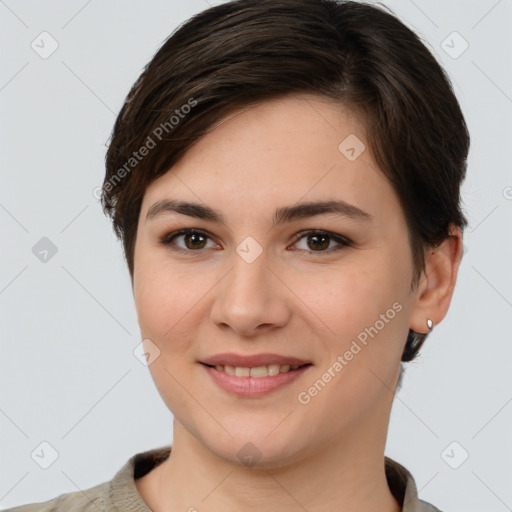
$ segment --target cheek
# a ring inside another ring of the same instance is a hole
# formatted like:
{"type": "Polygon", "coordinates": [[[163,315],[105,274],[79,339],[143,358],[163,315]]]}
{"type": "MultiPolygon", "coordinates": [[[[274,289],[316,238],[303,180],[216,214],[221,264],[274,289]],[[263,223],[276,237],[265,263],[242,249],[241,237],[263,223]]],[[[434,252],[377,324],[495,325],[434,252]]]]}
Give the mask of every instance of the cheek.
{"type": "Polygon", "coordinates": [[[144,336],[162,341],[173,332],[173,326],[192,308],[190,303],[193,297],[187,293],[190,283],[185,279],[174,272],[158,272],[154,268],[149,271],[142,271],[138,273],[134,290],[134,298],[140,327],[144,336]]]}
{"type": "Polygon", "coordinates": [[[159,340],[172,325],[172,319],[168,316],[176,309],[172,307],[174,300],[174,291],[180,287],[174,272],[163,272],[161,258],[156,257],[157,250],[139,244],[135,252],[134,279],[134,299],[139,323],[143,337],[159,340]]]}
{"type": "Polygon", "coordinates": [[[382,260],[377,266],[375,256],[368,254],[366,259],[373,264],[365,265],[362,257],[358,269],[325,270],[324,275],[318,272],[312,277],[300,277],[294,290],[315,316],[309,315],[326,335],[320,338],[333,363],[338,355],[343,355],[350,350],[354,354],[347,354],[352,368],[361,367],[379,368],[384,366],[393,367],[402,349],[402,342],[407,329],[403,289],[403,281],[396,273],[391,262],[382,260]]]}
{"type": "Polygon", "coordinates": [[[293,289],[297,296],[331,331],[331,335],[345,338],[347,334],[365,325],[371,319],[390,306],[388,298],[394,294],[389,288],[392,284],[386,276],[378,268],[365,266],[362,258],[359,265],[342,265],[337,268],[317,268],[311,275],[297,274],[293,279],[293,289]]]}
{"type": "Polygon", "coordinates": [[[183,410],[190,406],[190,400],[179,383],[189,370],[189,362],[191,355],[187,352],[192,349],[190,338],[194,331],[194,314],[197,314],[194,305],[199,299],[192,294],[187,294],[187,290],[194,289],[192,278],[167,266],[141,258],[137,270],[134,275],[134,297],[142,339],[148,339],[158,347],[159,353],[149,367],[154,382],[168,408],[174,411],[183,410]]]}
{"type": "Polygon", "coordinates": [[[185,332],[192,333],[194,328],[189,323],[197,324],[197,317],[202,311],[202,307],[209,291],[215,283],[215,272],[205,271],[194,271],[192,262],[180,264],[167,258],[164,251],[158,251],[149,247],[140,250],[137,256],[134,275],[134,300],[142,336],[151,339],[158,345],[167,344],[172,341],[174,350],[179,350],[179,341],[185,342],[185,332]]]}

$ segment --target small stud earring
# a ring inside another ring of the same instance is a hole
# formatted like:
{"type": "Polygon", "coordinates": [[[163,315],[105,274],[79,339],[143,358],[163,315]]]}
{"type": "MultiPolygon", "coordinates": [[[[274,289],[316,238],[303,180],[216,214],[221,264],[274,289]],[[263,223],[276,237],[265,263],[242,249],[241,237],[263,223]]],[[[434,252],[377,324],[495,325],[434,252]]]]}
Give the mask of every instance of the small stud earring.
{"type": "Polygon", "coordinates": [[[427,326],[430,332],[430,329],[431,331],[433,327],[433,323],[431,319],[427,319],[427,326]]]}

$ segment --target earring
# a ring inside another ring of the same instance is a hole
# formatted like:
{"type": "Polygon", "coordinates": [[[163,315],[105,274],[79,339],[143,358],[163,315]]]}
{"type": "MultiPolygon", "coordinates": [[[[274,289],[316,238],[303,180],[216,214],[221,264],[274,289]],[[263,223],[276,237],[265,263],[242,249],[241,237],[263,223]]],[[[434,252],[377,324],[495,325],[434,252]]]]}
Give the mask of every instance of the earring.
{"type": "Polygon", "coordinates": [[[427,326],[430,332],[430,329],[431,331],[433,327],[433,323],[431,319],[427,319],[427,326]]]}

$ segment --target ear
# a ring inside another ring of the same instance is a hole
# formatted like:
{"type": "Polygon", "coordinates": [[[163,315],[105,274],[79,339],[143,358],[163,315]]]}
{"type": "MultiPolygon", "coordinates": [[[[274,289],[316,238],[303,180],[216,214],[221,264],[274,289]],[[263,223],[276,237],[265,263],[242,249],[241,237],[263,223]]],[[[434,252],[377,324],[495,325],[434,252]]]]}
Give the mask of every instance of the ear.
{"type": "Polygon", "coordinates": [[[434,249],[428,248],[425,257],[425,268],[421,276],[418,287],[415,292],[416,302],[413,307],[410,319],[410,328],[419,333],[428,333],[427,319],[432,319],[434,327],[442,321],[448,311],[454,289],[463,252],[462,235],[460,228],[452,225],[450,229],[450,236],[442,242],[440,246],[434,249]]]}

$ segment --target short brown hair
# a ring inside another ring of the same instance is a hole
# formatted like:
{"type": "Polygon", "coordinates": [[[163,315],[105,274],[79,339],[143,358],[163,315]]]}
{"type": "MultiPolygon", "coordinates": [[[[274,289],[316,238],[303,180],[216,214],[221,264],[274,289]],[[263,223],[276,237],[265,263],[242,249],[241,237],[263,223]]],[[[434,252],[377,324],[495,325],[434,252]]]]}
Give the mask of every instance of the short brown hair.
{"type": "MultiPolygon", "coordinates": [[[[130,274],[133,279],[135,239],[142,200],[148,185],[171,168],[189,148],[231,110],[296,93],[310,93],[330,99],[360,112],[366,127],[369,147],[378,165],[397,193],[407,222],[414,271],[410,289],[417,287],[425,262],[424,249],[437,246],[449,236],[452,223],[464,230],[468,223],[460,207],[460,188],[466,172],[469,136],[463,115],[446,74],[420,39],[397,18],[382,8],[354,1],[318,0],[236,0],[210,8],[194,16],[171,35],[147,65],[129,93],[115,123],[106,157],[106,172],[101,199],[104,212],[111,217],[116,235],[122,240],[130,274]]],[[[416,356],[427,335],[410,331],[401,361],[410,361],[416,356]]]]}

